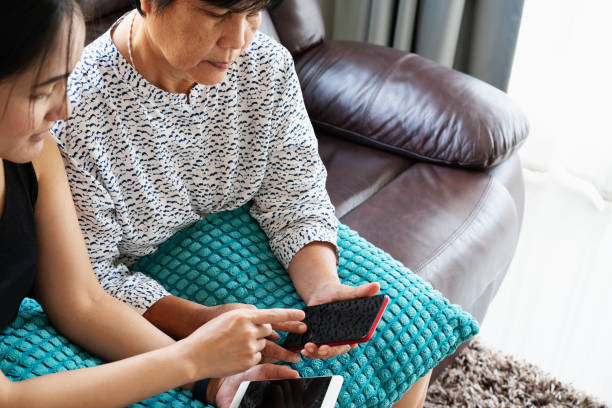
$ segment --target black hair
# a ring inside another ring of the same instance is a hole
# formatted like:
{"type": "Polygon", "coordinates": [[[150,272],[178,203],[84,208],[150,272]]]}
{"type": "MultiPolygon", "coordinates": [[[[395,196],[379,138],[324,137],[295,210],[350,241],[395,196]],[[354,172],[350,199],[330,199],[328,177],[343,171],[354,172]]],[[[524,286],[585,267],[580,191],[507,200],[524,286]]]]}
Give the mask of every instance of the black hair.
{"type": "MultiPolygon", "coordinates": [[[[279,4],[282,0],[200,0],[206,4],[215,7],[227,9],[234,13],[238,13],[250,10],[260,10],[274,7],[279,4]]],[[[151,0],[157,11],[161,11],[170,5],[175,0],[151,0]]],[[[133,0],[134,4],[141,15],[144,15],[141,9],[140,2],[139,0],[133,0]]]]}
{"type": "MultiPolygon", "coordinates": [[[[58,39],[61,27],[65,20],[71,18],[77,9],[79,11],[79,2],[75,0],[15,0],[4,3],[0,19],[0,55],[2,59],[0,66],[0,81],[17,74],[24,72],[33,67],[36,63],[40,64],[38,70],[39,74],[46,57],[58,39]]],[[[71,23],[69,34],[69,41],[72,30],[71,23]]],[[[68,62],[70,56],[68,51],[68,62]]]]}

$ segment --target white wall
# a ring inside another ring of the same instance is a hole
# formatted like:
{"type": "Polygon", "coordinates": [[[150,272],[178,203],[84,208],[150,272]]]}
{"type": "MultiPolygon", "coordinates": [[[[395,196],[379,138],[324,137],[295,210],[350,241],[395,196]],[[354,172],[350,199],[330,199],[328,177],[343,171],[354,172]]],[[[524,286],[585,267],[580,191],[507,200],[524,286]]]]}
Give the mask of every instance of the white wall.
{"type": "Polygon", "coordinates": [[[612,132],[610,125],[612,85],[612,49],[609,43],[612,36],[612,27],[609,23],[612,7],[610,0],[527,0],[525,4],[522,24],[508,93],[525,111],[531,123],[531,133],[521,152],[526,184],[525,218],[514,261],[483,323],[481,336],[486,343],[536,364],[556,377],[612,404],[612,353],[610,347],[612,336],[612,132]]]}

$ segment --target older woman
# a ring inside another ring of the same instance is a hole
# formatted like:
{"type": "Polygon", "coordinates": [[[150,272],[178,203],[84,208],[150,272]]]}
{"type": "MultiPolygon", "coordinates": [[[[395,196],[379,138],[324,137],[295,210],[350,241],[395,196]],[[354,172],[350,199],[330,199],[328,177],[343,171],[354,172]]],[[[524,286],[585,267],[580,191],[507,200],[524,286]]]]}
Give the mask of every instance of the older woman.
{"type": "MultiPolygon", "coordinates": [[[[337,273],[336,218],[325,188],[326,172],[318,156],[316,140],[303,103],[291,55],[280,45],[257,30],[261,21],[260,10],[268,6],[271,0],[140,0],[136,10],[124,16],[111,29],[87,47],[69,82],[69,95],[76,108],[71,119],[57,124],[53,131],[63,154],[82,228],[94,269],[103,287],[114,296],[132,306],[158,327],[177,339],[186,336],[208,320],[230,309],[245,307],[241,303],[208,307],[169,294],[159,282],[128,269],[138,258],[151,253],[165,240],[209,213],[231,210],[252,201],[250,212],[268,236],[271,249],[288,272],[300,297],[309,305],[374,295],[380,290],[377,282],[354,287],[341,284],[337,273]]],[[[310,342],[302,352],[308,358],[332,357],[349,352],[350,346],[318,347],[310,342]]],[[[299,356],[269,341],[264,351],[264,361],[298,362],[299,356]]],[[[427,374],[397,406],[422,404],[428,379],[427,374]]]]}

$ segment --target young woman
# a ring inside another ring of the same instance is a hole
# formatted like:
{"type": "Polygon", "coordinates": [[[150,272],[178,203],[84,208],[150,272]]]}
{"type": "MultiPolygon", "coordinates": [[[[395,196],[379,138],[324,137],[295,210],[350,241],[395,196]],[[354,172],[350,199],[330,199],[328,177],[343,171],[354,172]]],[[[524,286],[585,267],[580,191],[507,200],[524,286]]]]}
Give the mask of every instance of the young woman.
{"type": "Polygon", "coordinates": [[[36,296],[54,327],[76,344],[113,363],[47,375],[13,383],[0,373],[0,407],[110,407],[125,406],[181,385],[190,389],[202,379],[212,377],[221,378],[202,390],[209,401],[227,408],[240,381],[247,379],[294,377],[298,374],[289,368],[267,364],[259,365],[266,337],[274,335],[272,325],[297,331],[303,330],[303,311],[286,309],[256,310],[252,308],[229,311],[210,321],[177,343],[129,307],[106,294],[94,276],[79,227],[60,154],[48,131],[54,121],[68,118],[71,109],[66,97],[66,81],[81,52],[84,39],[84,23],[78,7],[72,0],[20,0],[3,3],[0,22],[2,64],[0,70],[0,331],[11,324],[24,297],[31,294],[36,296]]]}
{"type": "MultiPolygon", "coordinates": [[[[180,230],[211,213],[232,210],[251,202],[250,212],[268,236],[270,247],[287,271],[302,301],[310,305],[374,295],[381,288],[375,282],[354,287],[340,283],[337,270],[337,221],[325,187],[326,171],[318,155],[316,138],[306,112],[291,55],[281,45],[258,31],[262,10],[271,0],[138,0],[138,9],[124,16],[112,28],[88,46],[70,81],[68,94],[76,109],[70,120],[58,123],[52,131],[61,149],[93,267],[104,289],[141,312],[146,318],[174,338],[184,337],[228,306],[207,307],[169,294],[162,285],[144,274],[130,271],[130,266],[139,258],[148,254],[180,230]]],[[[349,352],[350,346],[317,347],[310,342],[302,353],[309,358],[331,357],[349,352]]],[[[428,378],[427,373],[396,406],[413,406],[423,404],[428,378]]],[[[265,361],[297,362],[298,356],[269,341],[263,352],[265,361]]]]}

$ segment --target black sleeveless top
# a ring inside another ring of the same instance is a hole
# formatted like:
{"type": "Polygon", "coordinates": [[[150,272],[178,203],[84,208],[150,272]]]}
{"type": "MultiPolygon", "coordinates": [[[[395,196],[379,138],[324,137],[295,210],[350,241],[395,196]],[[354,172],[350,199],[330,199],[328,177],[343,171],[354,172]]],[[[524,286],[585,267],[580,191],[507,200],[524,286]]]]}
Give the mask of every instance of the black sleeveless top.
{"type": "Polygon", "coordinates": [[[34,282],[37,257],[37,244],[34,217],[34,208],[38,191],[38,184],[32,163],[18,164],[3,160],[5,173],[5,199],[4,210],[0,219],[0,332],[13,322],[23,298],[31,294],[34,282]]]}

